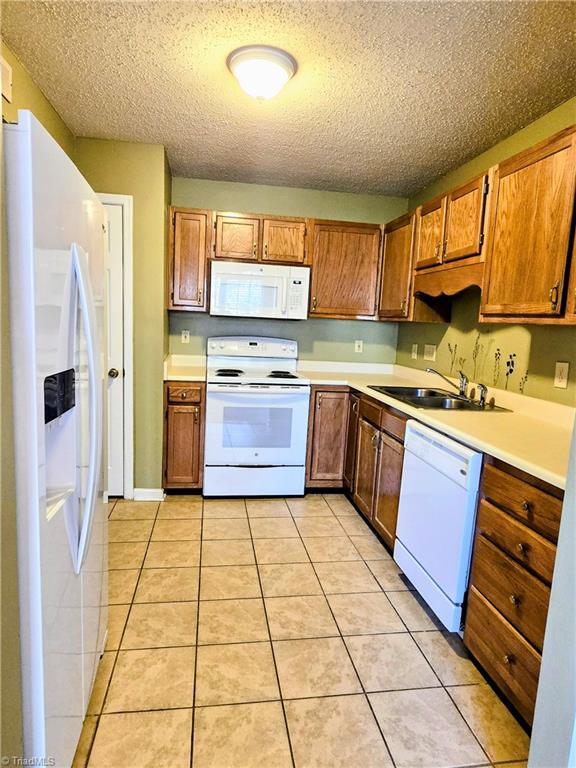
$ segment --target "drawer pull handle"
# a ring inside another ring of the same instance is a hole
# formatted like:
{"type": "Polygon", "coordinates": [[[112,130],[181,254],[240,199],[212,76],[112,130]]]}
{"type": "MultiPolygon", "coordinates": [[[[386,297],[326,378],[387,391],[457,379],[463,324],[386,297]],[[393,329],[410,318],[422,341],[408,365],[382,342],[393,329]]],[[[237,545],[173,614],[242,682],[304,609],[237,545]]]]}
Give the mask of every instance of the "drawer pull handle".
{"type": "Polygon", "coordinates": [[[529,513],[531,510],[531,503],[529,502],[530,501],[524,500],[521,504],[522,509],[526,512],[529,513]]]}
{"type": "Polygon", "coordinates": [[[199,409],[198,407],[195,407],[193,411],[193,419],[194,423],[198,423],[199,409]]]}
{"type": "Polygon", "coordinates": [[[529,548],[527,544],[522,543],[518,543],[516,547],[517,550],[520,554],[525,555],[527,554],[529,548]]]}
{"type": "Polygon", "coordinates": [[[521,600],[520,599],[517,595],[512,594],[509,596],[509,600],[511,604],[516,606],[520,604],[521,600]]]}
{"type": "Polygon", "coordinates": [[[515,660],[513,655],[509,654],[504,654],[503,659],[504,664],[509,665],[513,664],[515,660]]]}
{"type": "Polygon", "coordinates": [[[187,398],[187,392],[181,392],[180,396],[183,400],[187,398]]]}

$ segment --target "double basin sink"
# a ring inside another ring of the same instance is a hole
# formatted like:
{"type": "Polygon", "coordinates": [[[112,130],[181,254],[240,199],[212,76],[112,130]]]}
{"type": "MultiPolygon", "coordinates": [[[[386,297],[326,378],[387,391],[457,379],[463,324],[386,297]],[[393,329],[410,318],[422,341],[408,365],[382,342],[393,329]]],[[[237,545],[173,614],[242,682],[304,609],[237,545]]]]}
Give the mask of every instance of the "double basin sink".
{"type": "Polygon", "coordinates": [[[483,405],[464,396],[456,395],[446,390],[427,388],[391,386],[380,386],[370,385],[369,388],[419,408],[431,409],[475,411],[481,412],[490,411],[502,411],[507,410],[491,404],[483,405]]]}

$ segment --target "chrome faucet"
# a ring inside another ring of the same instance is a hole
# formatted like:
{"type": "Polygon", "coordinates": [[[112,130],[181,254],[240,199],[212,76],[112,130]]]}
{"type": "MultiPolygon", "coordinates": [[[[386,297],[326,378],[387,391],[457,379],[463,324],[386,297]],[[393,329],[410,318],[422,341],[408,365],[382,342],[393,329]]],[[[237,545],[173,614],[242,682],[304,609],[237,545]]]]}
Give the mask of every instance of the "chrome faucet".
{"type": "Polygon", "coordinates": [[[460,383],[456,384],[449,379],[438,371],[432,368],[426,368],[426,372],[435,374],[441,377],[445,381],[453,387],[458,390],[460,397],[468,398],[467,391],[469,381],[467,376],[461,371],[459,373],[459,382],[460,383]]]}
{"type": "Polygon", "coordinates": [[[479,392],[479,398],[478,402],[481,408],[485,408],[487,399],[488,389],[486,385],[480,383],[477,385],[479,392]]]}

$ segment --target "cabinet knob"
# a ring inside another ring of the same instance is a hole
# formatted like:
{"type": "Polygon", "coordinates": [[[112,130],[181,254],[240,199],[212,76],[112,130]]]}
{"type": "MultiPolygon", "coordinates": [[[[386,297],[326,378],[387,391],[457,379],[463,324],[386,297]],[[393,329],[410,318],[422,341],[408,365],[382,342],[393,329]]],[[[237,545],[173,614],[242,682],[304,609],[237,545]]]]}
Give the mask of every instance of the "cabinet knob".
{"type": "Polygon", "coordinates": [[[527,554],[528,549],[528,545],[525,544],[521,542],[517,544],[516,548],[519,553],[523,555],[527,554]]]}
{"type": "Polygon", "coordinates": [[[202,296],[203,294],[202,290],[199,289],[197,293],[197,300],[198,304],[201,304],[202,302],[202,296]]]}
{"type": "Polygon", "coordinates": [[[441,243],[437,243],[435,247],[435,251],[434,254],[437,261],[441,261],[441,243]]]}
{"type": "Polygon", "coordinates": [[[317,300],[316,296],[313,296],[312,299],[312,310],[316,310],[317,304],[317,300]]]}
{"type": "Polygon", "coordinates": [[[372,446],[376,449],[378,446],[378,440],[379,436],[377,432],[372,438],[371,442],[372,446]]]}
{"type": "Polygon", "coordinates": [[[509,596],[509,600],[511,604],[516,606],[520,604],[520,599],[521,598],[516,595],[512,594],[509,596]]]}
{"type": "Polygon", "coordinates": [[[510,665],[514,663],[514,656],[511,654],[505,654],[503,657],[503,661],[505,665],[510,665]]]}
{"type": "Polygon", "coordinates": [[[264,243],[264,255],[267,256],[268,256],[268,242],[264,243]]]}
{"type": "Polygon", "coordinates": [[[531,511],[531,504],[528,500],[525,500],[521,502],[521,507],[523,511],[527,512],[527,513],[531,511]]]}
{"type": "Polygon", "coordinates": [[[253,256],[256,257],[257,255],[257,244],[255,241],[253,244],[253,256]]]}
{"type": "Polygon", "coordinates": [[[318,396],[317,401],[317,409],[320,409],[322,400],[322,394],[321,392],[318,396]]]}
{"type": "Polygon", "coordinates": [[[184,400],[187,398],[187,392],[183,391],[184,392],[181,392],[180,397],[183,401],[184,400]]]}
{"type": "Polygon", "coordinates": [[[194,423],[198,423],[199,409],[198,407],[195,407],[193,412],[194,414],[193,419],[194,423]]]}
{"type": "Polygon", "coordinates": [[[402,299],[400,303],[401,311],[404,312],[406,311],[407,302],[407,298],[406,297],[402,299]]]}

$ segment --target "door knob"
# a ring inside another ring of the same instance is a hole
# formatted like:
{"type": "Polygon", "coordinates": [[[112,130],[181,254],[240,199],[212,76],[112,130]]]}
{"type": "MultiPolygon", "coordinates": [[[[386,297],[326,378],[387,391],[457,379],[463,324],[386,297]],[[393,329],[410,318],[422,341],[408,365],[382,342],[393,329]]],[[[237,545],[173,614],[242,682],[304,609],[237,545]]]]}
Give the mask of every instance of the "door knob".
{"type": "Polygon", "coordinates": [[[114,368],[110,368],[108,372],[108,375],[109,377],[114,379],[118,377],[119,376],[119,372],[118,369],[114,368]]]}

